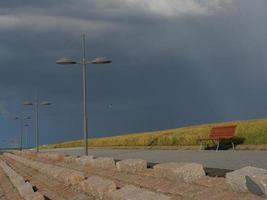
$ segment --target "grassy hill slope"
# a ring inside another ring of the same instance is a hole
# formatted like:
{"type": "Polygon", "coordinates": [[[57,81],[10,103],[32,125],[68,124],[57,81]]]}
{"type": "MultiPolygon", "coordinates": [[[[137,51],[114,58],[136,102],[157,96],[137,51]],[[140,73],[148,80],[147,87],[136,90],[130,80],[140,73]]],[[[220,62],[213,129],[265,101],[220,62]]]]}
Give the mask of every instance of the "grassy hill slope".
{"type": "MultiPolygon", "coordinates": [[[[218,123],[199,125],[181,128],[169,129],[167,130],[138,133],[124,135],[111,137],[98,138],[89,140],[89,145],[92,147],[155,147],[169,146],[170,147],[193,146],[198,145],[197,138],[203,138],[208,137],[211,128],[215,126],[228,125],[234,124],[238,125],[236,133],[236,142],[241,144],[241,146],[256,145],[267,145],[267,119],[254,119],[256,120],[236,121],[232,122],[218,123]]],[[[43,148],[53,148],[74,147],[78,147],[83,145],[82,140],[75,141],[71,141],[58,144],[43,145],[43,148]]]]}

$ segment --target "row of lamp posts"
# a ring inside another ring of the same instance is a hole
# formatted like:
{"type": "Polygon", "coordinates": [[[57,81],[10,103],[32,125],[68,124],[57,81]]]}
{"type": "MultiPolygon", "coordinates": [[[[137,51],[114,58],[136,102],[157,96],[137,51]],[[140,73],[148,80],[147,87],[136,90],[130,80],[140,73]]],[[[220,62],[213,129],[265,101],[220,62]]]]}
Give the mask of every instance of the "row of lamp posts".
{"type": "MultiPolygon", "coordinates": [[[[87,60],[86,58],[85,45],[85,34],[83,34],[82,37],[82,60],[78,61],[72,59],[66,58],[61,58],[56,61],[57,64],[68,65],[76,64],[80,64],[82,67],[83,90],[83,132],[84,140],[83,138],[84,144],[84,154],[88,156],[88,128],[87,97],[87,65],[90,64],[108,64],[112,62],[112,61],[106,58],[102,57],[93,59],[94,60],[87,60]]],[[[36,146],[36,150],[38,153],[39,149],[39,107],[40,105],[44,106],[51,105],[51,103],[46,101],[42,102],[39,102],[38,95],[37,93],[36,97],[36,101],[35,102],[27,101],[23,103],[26,106],[34,106],[35,114],[35,126],[36,146]]],[[[22,137],[23,131],[21,134],[21,150],[22,148],[22,137]]]]}
{"type": "MultiPolygon", "coordinates": [[[[28,106],[34,106],[35,116],[35,130],[36,150],[38,153],[39,149],[39,106],[46,106],[51,105],[51,103],[46,101],[40,102],[39,102],[38,98],[38,94],[35,102],[27,101],[26,100],[23,104],[23,105],[28,106]]],[[[20,120],[21,125],[20,136],[20,150],[22,150],[23,146],[23,141],[24,129],[25,131],[26,143],[26,147],[28,147],[28,130],[29,124],[24,122],[27,120],[29,120],[33,118],[29,116],[22,112],[21,113],[20,115],[15,117],[14,119],[16,120],[20,120]]]]}
{"type": "Polygon", "coordinates": [[[26,147],[28,147],[28,132],[27,127],[30,125],[26,122],[25,124],[25,120],[28,120],[32,118],[30,116],[26,116],[25,113],[22,112],[20,115],[15,117],[14,120],[20,120],[20,126],[21,126],[20,130],[21,128],[20,133],[20,148],[22,151],[23,145],[23,139],[24,131],[25,129],[26,143],[26,147]]]}

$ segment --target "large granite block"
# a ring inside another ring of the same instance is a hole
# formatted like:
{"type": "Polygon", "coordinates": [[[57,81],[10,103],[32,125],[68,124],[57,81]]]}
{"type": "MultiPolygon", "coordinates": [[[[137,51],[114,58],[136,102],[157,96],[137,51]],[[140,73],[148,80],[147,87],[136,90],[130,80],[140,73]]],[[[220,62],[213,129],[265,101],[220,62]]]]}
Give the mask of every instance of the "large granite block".
{"type": "Polygon", "coordinates": [[[146,168],[147,170],[147,161],[142,159],[127,159],[120,161],[116,163],[117,170],[121,172],[127,172],[132,173],[144,171],[146,168]]]}
{"type": "Polygon", "coordinates": [[[205,176],[205,172],[202,165],[201,164],[193,163],[165,163],[163,164],[158,164],[153,167],[154,172],[155,176],[160,178],[164,178],[175,181],[182,181],[188,183],[190,183],[200,178],[205,176]]]}

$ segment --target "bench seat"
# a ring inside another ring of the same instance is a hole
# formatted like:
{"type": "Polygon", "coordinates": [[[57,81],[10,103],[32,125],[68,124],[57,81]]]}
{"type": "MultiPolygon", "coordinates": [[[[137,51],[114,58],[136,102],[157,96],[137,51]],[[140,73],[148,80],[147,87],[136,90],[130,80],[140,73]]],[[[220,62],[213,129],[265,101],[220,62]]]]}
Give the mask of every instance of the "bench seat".
{"type": "Polygon", "coordinates": [[[211,130],[208,138],[201,138],[197,139],[200,143],[200,150],[202,149],[203,145],[203,141],[207,141],[209,140],[217,142],[217,145],[216,150],[219,150],[220,142],[220,141],[227,140],[231,140],[233,151],[235,147],[233,140],[234,136],[237,126],[238,125],[231,125],[227,126],[223,126],[213,127],[211,130]]]}

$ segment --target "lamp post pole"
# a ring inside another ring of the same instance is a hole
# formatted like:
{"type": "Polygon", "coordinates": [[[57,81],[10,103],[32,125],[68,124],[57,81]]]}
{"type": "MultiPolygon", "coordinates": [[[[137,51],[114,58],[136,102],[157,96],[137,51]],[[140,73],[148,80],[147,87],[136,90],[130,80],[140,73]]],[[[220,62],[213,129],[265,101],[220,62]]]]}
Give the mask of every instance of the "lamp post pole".
{"type": "Polygon", "coordinates": [[[83,122],[84,132],[84,154],[87,155],[88,155],[88,116],[87,111],[88,113],[87,102],[87,71],[86,67],[85,52],[85,34],[83,34],[82,37],[82,43],[83,55],[82,62],[83,80],[83,116],[84,114],[83,118],[84,124],[83,122]]]}
{"type": "Polygon", "coordinates": [[[84,149],[84,154],[87,155],[88,155],[88,119],[87,96],[87,64],[105,64],[112,63],[112,61],[104,57],[95,58],[94,60],[86,60],[85,47],[85,34],[82,34],[82,59],[81,61],[77,61],[67,58],[59,58],[61,59],[57,60],[57,64],[62,64],[66,65],[71,64],[81,64],[82,66],[83,87],[83,121],[84,149]]]}
{"type": "Polygon", "coordinates": [[[27,150],[28,146],[28,130],[29,124],[25,124],[24,126],[25,130],[25,139],[26,141],[25,142],[25,146],[27,150]]]}
{"type": "Polygon", "coordinates": [[[39,104],[44,106],[51,105],[51,103],[46,101],[40,102],[39,103],[38,91],[36,91],[36,98],[34,102],[29,101],[25,101],[23,104],[23,105],[30,106],[34,106],[35,116],[35,130],[36,148],[36,152],[39,152],[39,104]]]}
{"type": "Polygon", "coordinates": [[[23,147],[23,132],[24,126],[23,128],[24,124],[24,116],[22,112],[20,116],[21,122],[21,126],[20,141],[20,151],[22,151],[23,147]]]}
{"type": "Polygon", "coordinates": [[[29,116],[25,116],[25,115],[22,111],[19,115],[14,118],[14,120],[20,120],[20,142],[19,140],[20,146],[20,150],[24,149],[23,148],[23,143],[24,127],[24,119],[31,119],[31,117],[29,116]]]}
{"type": "Polygon", "coordinates": [[[36,141],[36,152],[39,152],[39,101],[38,92],[36,89],[36,99],[34,103],[35,103],[35,127],[36,135],[35,133],[36,139],[35,137],[36,141]]]}

